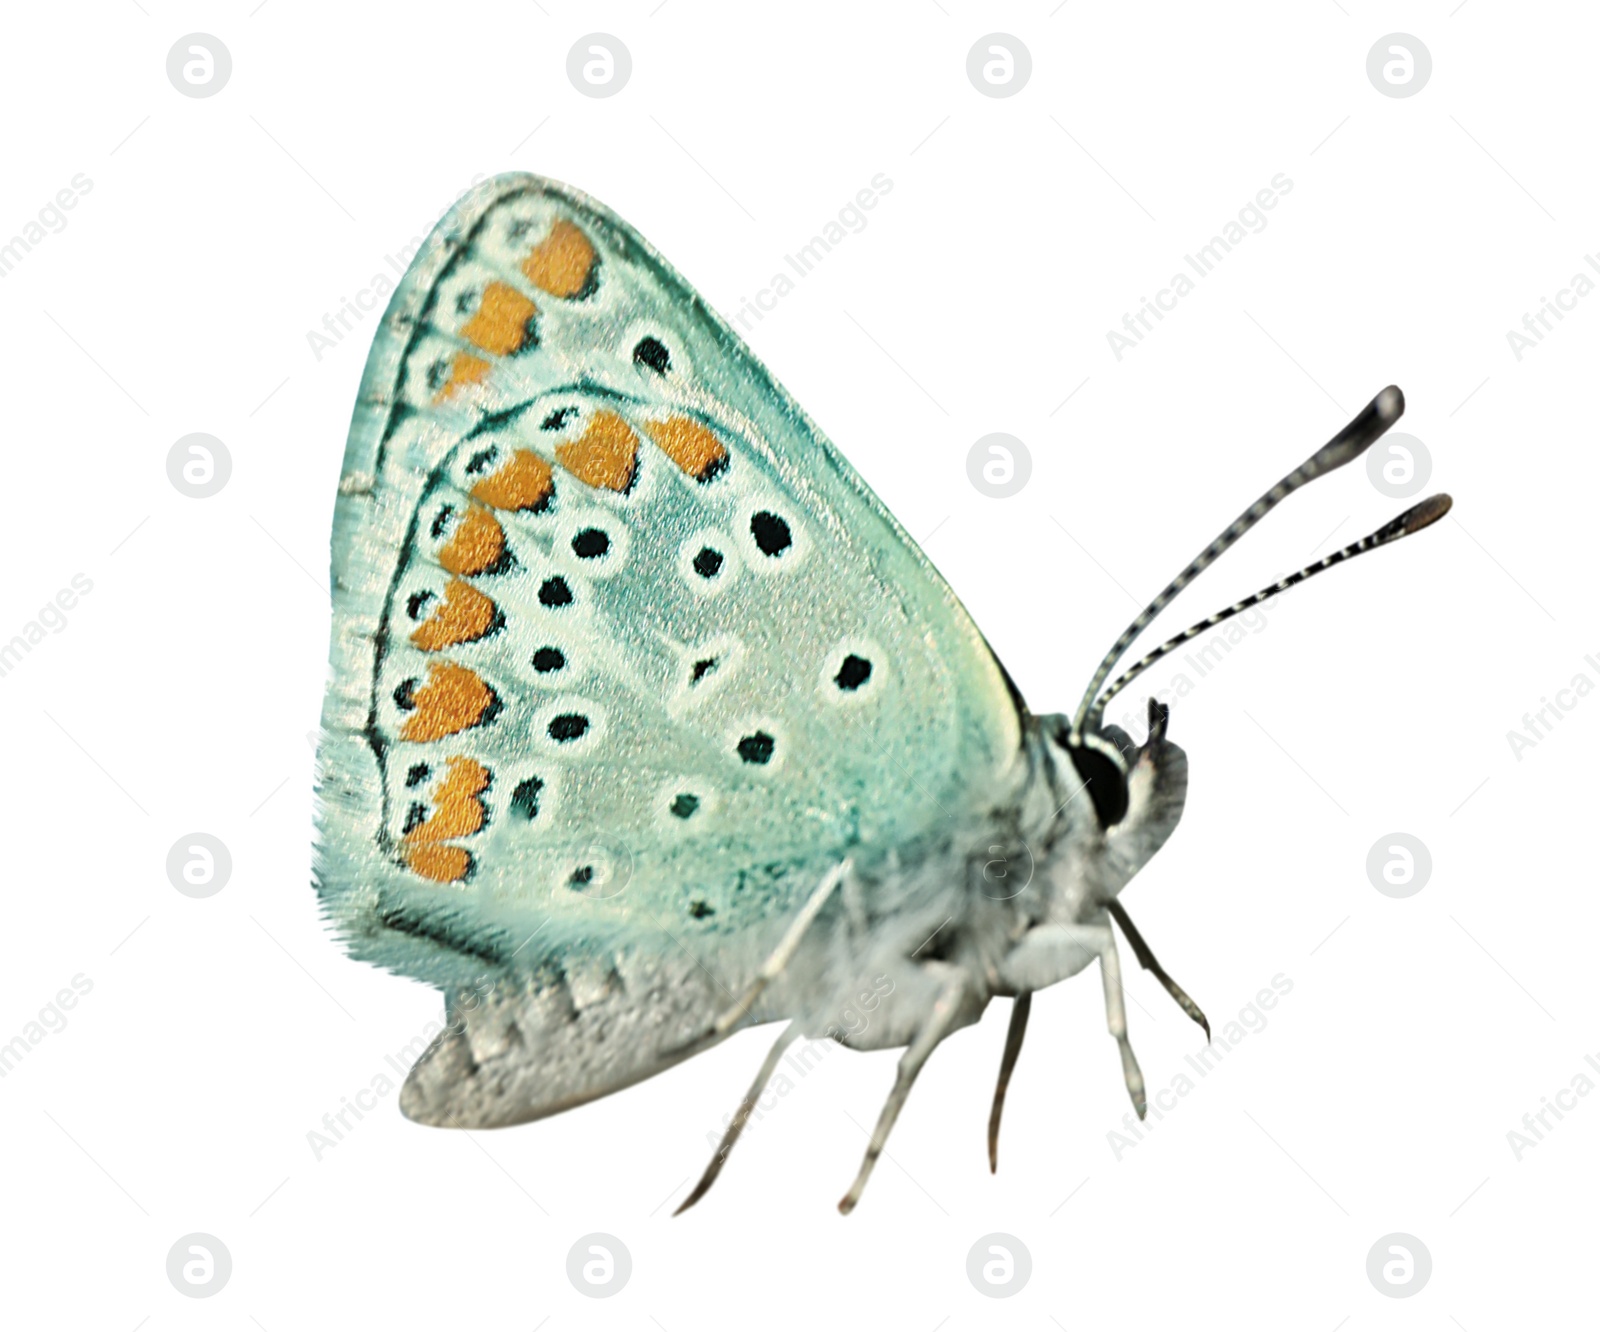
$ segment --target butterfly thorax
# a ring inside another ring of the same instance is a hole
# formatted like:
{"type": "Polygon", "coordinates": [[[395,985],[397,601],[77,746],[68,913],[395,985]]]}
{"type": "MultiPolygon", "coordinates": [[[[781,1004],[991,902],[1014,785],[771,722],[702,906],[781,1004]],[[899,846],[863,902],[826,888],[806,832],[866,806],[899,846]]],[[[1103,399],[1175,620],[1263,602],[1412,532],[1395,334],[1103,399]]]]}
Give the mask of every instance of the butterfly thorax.
{"type": "MultiPolygon", "coordinates": [[[[1108,828],[1064,744],[1065,718],[1027,717],[1019,760],[991,803],[904,847],[855,849],[841,901],[820,919],[812,937],[753,1019],[797,1018],[813,1036],[830,1036],[859,1049],[901,1045],[923,1015],[939,976],[956,967],[971,978],[974,997],[968,1021],[976,1018],[988,996],[1017,993],[1020,981],[1007,960],[1040,927],[1103,924],[1107,905],[1167,839],[1181,814],[1186,784],[1184,751],[1166,740],[1164,715],[1154,720],[1149,740],[1137,747],[1115,727],[1103,734],[1127,763],[1127,810],[1108,828]]],[[[1060,972],[1044,983],[1074,975],[1089,959],[1069,953],[1060,972]]],[[[1035,966],[1023,973],[1031,981],[1040,977],[1035,966]]]]}

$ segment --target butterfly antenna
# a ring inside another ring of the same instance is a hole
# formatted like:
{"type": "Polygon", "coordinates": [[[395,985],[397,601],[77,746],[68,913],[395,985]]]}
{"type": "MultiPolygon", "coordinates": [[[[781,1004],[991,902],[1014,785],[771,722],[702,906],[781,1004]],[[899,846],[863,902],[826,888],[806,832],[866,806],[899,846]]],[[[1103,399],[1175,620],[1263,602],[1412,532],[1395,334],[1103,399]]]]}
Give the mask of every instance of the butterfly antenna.
{"type": "Polygon", "coordinates": [[[1080,744],[1084,727],[1094,709],[1097,696],[1128,647],[1179,593],[1282,500],[1304,485],[1358,458],[1403,415],[1405,401],[1400,389],[1392,384],[1381,391],[1356,417],[1329,442],[1260,497],[1201,552],[1130,624],[1105,656],[1085,692],[1073,719],[1072,742],[1080,744]]]}
{"type": "Polygon", "coordinates": [[[1373,533],[1329,556],[1306,567],[1192,626],[1149,653],[1114,682],[1091,708],[1090,720],[1098,719],[1108,702],[1139,674],[1173,650],[1204,632],[1242,612],[1315,575],[1355,557],[1421,531],[1446,515],[1453,504],[1448,494],[1437,494],[1423,501],[1373,533]]]}

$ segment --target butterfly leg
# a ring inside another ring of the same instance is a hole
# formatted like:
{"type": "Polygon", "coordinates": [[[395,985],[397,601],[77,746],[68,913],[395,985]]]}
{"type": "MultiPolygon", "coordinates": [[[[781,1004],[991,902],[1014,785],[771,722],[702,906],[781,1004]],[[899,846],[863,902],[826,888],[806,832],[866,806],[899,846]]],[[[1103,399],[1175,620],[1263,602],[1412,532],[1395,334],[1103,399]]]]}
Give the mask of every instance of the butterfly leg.
{"type": "Polygon", "coordinates": [[[1003,1107],[1010,1078],[1020,1053],[1031,1008],[1032,991],[1025,991],[1015,996],[988,1126],[988,1150],[992,1174],[997,1170],[997,1153],[999,1132],[1003,1107]]]}
{"type": "Polygon", "coordinates": [[[1050,922],[1030,928],[1000,963],[998,974],[1006,992],[1018,995],[1055,983],[1080,972],[1098,956],[1101,966],[1108,1029],[1118,1042],[1125,1082],[1139,1117],[1144,1118],[1146,1107],[1143,1077],[1128,1040],[1119,960],[1112,926],[1108,923],[1069,923],[1050,922]]]}
{"type": "Polygon", "coordinates": [[[695,1187],[675,1211],[674,1215],[680,1214],[696,1203],[711,1187],[720,1173],[732,1148],[744,1129],[761,1093],[770,1079],[781,1056],[802,1033],[802,1024],[791,1021],[772,1046],[745,1096],[741,1102],[713,1156],[695,1187]]]}
{"type": "Polygon", "coordinates": [[[747,1015],[764,990],[779,976],[797,951],[806,932],[833,893],[851,871],[851,862],[846,859],[827,873],[794,919],[777,946],[763,964],[754,980],[748,985],[732,1006],[720,1015],[701,1039],[723,1037],[735,1028],[747,1015]]]}
{"type": "Polygon", "coordinates": [[[1209,1023],[1203,1012],[1184,990],[1164,970],[1120,903],[1114,897],[1106,904],[1109,912],[1128,940],[1141,967],[1152,972],[1184,1012],[1205,1030],[1209,1042],[1211,1038],[1209,1023]]]}
{"type": "Polygon", "coordinates": [[[1119,957],[1111,926],[1093,927],[1103,934],[1100,957],[1108,1030],[1117,1041],[1126,1085],[1139,1118],[1144,1119],[1147,1109],[1143,1076],[1128,1040],[1119,957]]]}
{"type": "Polygon", "coordinates": [[[969,986],[964,972],[955,971],[941,989],[931,1011],[899,1062],[895,1084],[881,1111],[856,1178],[838,1205],[840,1213],[849,1214],[857,1204],[890,1132],[900,1113],[916,1078],[934,1049],[950,1031],[961,1014],[963,1002],[968,996],[969,986]]]}

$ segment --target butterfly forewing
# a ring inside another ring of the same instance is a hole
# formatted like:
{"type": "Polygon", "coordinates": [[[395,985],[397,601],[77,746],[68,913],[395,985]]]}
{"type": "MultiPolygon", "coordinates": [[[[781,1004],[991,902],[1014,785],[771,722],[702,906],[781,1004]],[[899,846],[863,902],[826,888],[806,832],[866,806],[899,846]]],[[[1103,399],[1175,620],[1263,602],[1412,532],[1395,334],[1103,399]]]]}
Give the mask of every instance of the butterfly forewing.
{"type": "MultiPolygon", "coordinates": [[[[324,714],[319,887],[357,955],[445,985],[494,967],[567,967],[681,940],[748,953],[805,897],[823,868],[857,849],[901,846],[986,794],[1018,747],[1018,715],[1000,668],[954,596],[857,476],[702,300],[624,224],[587,198],[532,176],[492,181],[462,202],[420,252],[389,308],[371,354],[348,446],[334,533],[333,677],[324,714]]],[[[905,465],[926,466],[925,443],[906,439],[905,465]]]]}

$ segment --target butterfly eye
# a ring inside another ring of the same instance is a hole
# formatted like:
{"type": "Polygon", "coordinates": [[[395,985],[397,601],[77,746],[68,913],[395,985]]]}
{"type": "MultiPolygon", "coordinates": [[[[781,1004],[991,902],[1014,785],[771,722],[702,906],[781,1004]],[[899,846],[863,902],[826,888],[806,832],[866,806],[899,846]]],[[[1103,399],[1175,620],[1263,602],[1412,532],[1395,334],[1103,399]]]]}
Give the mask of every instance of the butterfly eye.
{"type": "Polygon", "coordinates": [[[1097,747],[1084,745],[1068,748],[1068,753],[1078,777],[1083,781],[1101,827],[1105,829],[1114,826],[1126,816],[1129,806],[1129,795],[1125,773],[1117,761],[1097,747]]]}
{"type": "Polygon", "coordinates": [[[632,349],[632,359],[635,364],[645,366],[661,375],[665,375],[671,367],[671,358],[667,347],[658,339],[652,336],[647,336],[640,339],[632,349]]]}

